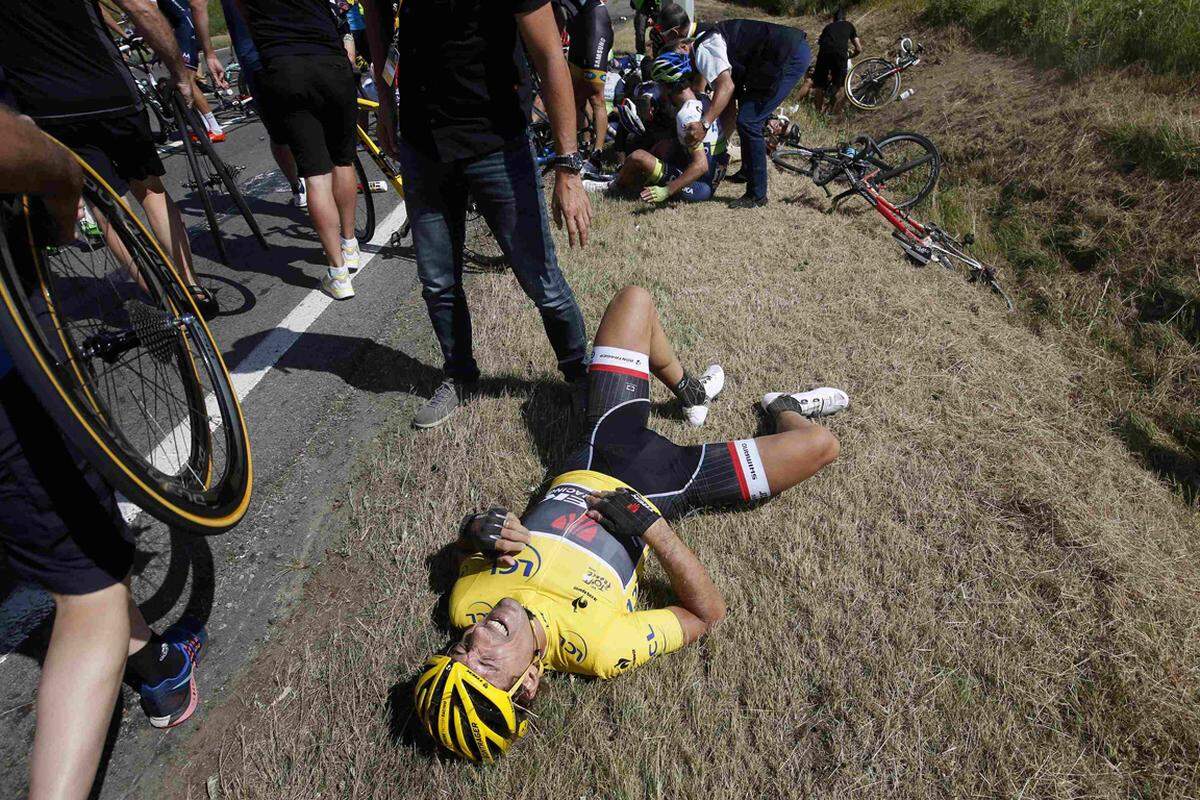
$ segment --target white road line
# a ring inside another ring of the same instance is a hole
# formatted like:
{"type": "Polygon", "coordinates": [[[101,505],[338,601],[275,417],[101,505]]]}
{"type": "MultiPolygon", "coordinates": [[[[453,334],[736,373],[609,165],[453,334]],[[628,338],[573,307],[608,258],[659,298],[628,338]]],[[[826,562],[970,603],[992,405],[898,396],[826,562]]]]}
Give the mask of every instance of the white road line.
{"type": "MultiPolygon", "coordinates": [[[[240,404],[266,376],[269,371],[335,300],[318,288],[313,290],[273,329],[262,340],[241,362],[230,370],[233,387],[240,404]]],[[[406,217],[406,207],[402,202],[388,214],[377,227],[375,235],[367,245],[376,248],[370,252],[364,250],[356,278],[363,274],[392,233],[402,225],[406,217]]],[[[187,433],[189,423],[185,421],[163,439],[151,456],[151,463],[172,463],[172,459],[167,457],[167,445],[187,433]]],[[[119,510],[127,523],[132,523],[142,512],[138,506],[118,495],[119,510]]],[[[211,394],[206,399],[207,412],[215,428],[218,424],[215,396],[211,394]]]]}

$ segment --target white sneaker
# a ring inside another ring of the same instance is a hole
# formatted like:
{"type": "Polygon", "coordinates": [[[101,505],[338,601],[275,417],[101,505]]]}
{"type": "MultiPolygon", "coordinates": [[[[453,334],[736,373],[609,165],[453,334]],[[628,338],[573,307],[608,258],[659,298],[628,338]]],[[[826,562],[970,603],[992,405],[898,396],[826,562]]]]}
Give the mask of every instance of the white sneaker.
{"type": "Polygon", "coordinates": [[[305,179],[299,178],[298,190],[293,191],[293,205],[299,208],[307,208],[307,192],[305,179]]]}
{"type": "Polygon", "coordinates": [[[705,423],[709,409],[709,404],[723,389],[725,381],[725,374],[722,367],[716,363],[708,367],[705,372],[698,380],[704,388],[707,399],[703,405],[683,407],[683,413],[690,424],[697,427],[701,426],[705,423]]]}
{"type": "Polygon", "coordinates": [[[337,300],[349,299],[356,294],[351,281],[349,270],[344,267],[340,269],[329,268],[322,278],[321,284],[324,291],[337,300]]]}
{"type": "Polygon", "coordinates": [[[360,269],[361,257],[361,250],[357,245],[352,251],[342,248],[341,253],[344,266],[351,273],[355,273],[360,269]]]}
{"type": "Polygon", "coordinates": [[[850,404],[850,399],[844,391],[830,387],[821,387],[810,391],[786,395],[782,393],[767,393],[761,400],[762,409],[767,410],[778,399],[785,396],[794,401],[795,407],[789,409],[809,418],[829,416],[846,409],[850,404]]]}
{"type": "Polygon", "coordinates": [[[597,192],[601,193],[606,192],[610,189],[613,181],[608,181],[584,179],[582,182],[583,188],[588,192],[597,192]]]}

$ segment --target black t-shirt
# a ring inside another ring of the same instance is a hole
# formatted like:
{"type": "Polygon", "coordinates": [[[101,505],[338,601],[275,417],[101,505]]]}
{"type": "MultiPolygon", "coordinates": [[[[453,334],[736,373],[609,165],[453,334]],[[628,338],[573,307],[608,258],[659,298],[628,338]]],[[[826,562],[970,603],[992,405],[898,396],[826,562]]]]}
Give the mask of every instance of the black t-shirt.
{"type": "Polygon", "coordinates": [[[848,56],[851,44],[858,35],[854,25],[847,20],[832,22],[824,28],[818,40],[818,44],[822,51],[848,56]]]}
{"type": "Polygon", "coordinates": [[[344,54],[333,10],[328,0],[243,0],[246,21],[250,29],[252,38],[265,67],[269,67],[272,59],[276,57],[331,54],[344,54]]]}
{"type": "Polygon", "coordinates": [[[398,42],[399,60],[397,75],[399,99],[398,128],[407,144],[442,162],[483,155],[494,151],[525,132],[531,99],[529,71],[514,14],[534,11],[550,0],[410,0],[401,5],[398,42]]]}
{"type": "Polygon", "coordinates": [[[140,101],[131,77],[114,44],[103,31],[100,15],[93,0],[25,0],[5,4],[0,27],[0,59],[8,89],[20,110],[40,122],[64,122],[124,115],[140,110],[140,101]]]}

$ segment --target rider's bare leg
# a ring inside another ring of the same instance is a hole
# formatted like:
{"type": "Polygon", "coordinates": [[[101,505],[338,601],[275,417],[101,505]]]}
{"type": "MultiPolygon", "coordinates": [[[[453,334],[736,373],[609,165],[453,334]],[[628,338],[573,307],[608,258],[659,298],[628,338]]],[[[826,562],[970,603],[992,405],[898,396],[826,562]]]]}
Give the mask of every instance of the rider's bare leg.
{"type": "Polygon", "coordinates": [[[628,286],[618,291],[604,312],[595,339],[596,346],[615,347],[648,355],[651,372],[670,389],[674,387],[683,379],[684,371],[663,330],[653,299],[647,290],[636,286],[628,286]]]}
{"type": "Polygon", "coordinates": [[[809,478],[838,457],[840,446],[836,436],[828,429],[793,411],[783,411],[775,416],[776,433],[768,436],[756,437],[755,441],[766,475],[771,494],[776,495],[809,478]]]}
{"type": "Polygon", "coordinates": [[[184,283],[190,286],[198,284],[192,263],[192,254],[187,230],[178,209],[171,199],[158,176],[149,176],[143,179],[130,181],[130,189],[145,211],[153,232],[175,266],[181,270],[184,283]]]}

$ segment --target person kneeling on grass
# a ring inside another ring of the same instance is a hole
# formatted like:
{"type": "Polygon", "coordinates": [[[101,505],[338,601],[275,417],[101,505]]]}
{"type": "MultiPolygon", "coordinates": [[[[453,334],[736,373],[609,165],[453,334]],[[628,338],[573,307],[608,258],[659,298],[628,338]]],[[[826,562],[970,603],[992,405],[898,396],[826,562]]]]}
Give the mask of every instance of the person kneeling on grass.
{"type": "Polygon", "coordinates": [[[629,155],[607,190],[618,193],[641,189],[640,196],[645,202],[660,203],[677,196],[692,203],[712,198],[724,175],[729,159],[721,133],[719,121],[711,125],[701,142],[694,144],[687,144],[687,125],[701,119],[706,110],[707,97],[698,98],[689,85],[693,70],[688,55],[668,51],[654,60],[651,77],[662,87],[675,114],[676,140],[667,139],[654,146],[653,151],[637,150],[629,155]]]}
{"type": "Polygon", "coordinates": [[[628,286],[612,299],[599,326],[590,368],[586,439],[568,459],[544,496],[521,519],[502,507],[465,517],[458,541],[467,552],[448,602],[452,624],[465,630],[458,641],[425,662],[415,686],[415,712],[426,731],[445,748],[467,759],[492,762],[528,729],[524,711],[538,691],[544,668],[608,679],[696,641],[725,616],[725,602],[701,562],[665,521],[700,508],[742,505],[773,496],[810,477],[837,457],[840,448],[832,432],[810,420],[848,408],[849,398],[840,389],[822,388],[798,394],[770,393],[761,400],[777,431],[771,435],[697,446],[679,446],[649,429],[651,373],[675,392],[692,424],[703,424],[710,402],[724,386],[724,372],[714,364],[698,379],[684,370],[669,344],[648,291],[628,286]],[[638,572],[647,550],[652,550],[666,572],[679,605],[638,611],[638,572]]]}

